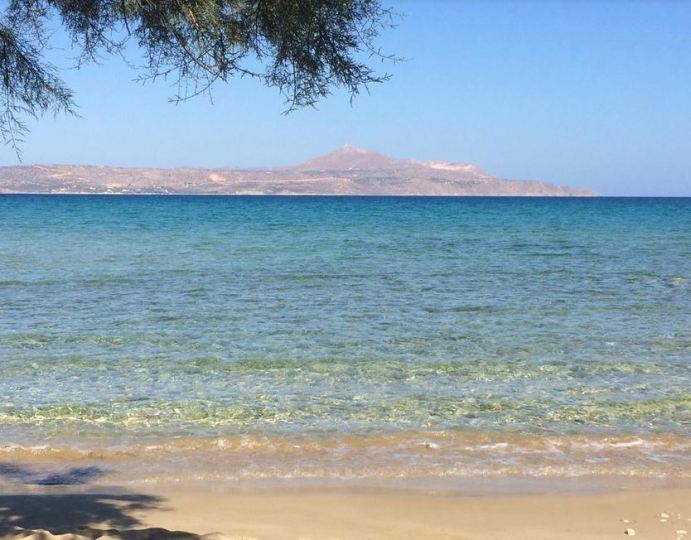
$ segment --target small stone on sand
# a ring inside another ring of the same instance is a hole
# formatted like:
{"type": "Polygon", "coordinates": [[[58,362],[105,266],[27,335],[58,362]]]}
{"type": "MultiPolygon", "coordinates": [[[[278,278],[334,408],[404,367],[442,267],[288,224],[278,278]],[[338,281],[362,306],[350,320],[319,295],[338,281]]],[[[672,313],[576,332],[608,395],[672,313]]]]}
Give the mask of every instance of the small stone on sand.
{"type": "Polygon", "coordinates": [[[630,528],[628,528],[627,530],[626,528],[625,534],[629,536],[635,536],[636,533],[634,529],[630,528]]]}

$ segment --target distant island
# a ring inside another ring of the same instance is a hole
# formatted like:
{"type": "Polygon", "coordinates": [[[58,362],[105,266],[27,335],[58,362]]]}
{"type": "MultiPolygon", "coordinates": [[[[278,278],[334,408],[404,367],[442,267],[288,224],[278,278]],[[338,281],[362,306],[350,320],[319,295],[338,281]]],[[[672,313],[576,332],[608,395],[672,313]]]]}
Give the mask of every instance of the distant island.
{"type": "Polygon", "coordinates": [[[438,161],[397,160],[382,154],[347,145],[330,153],[290,167],[242,169],[162,168],[130,168],[103,166],[63,165],[39,165],[0,167],[0,193],[59,194],[186,194],[251,195],[345,195],[456,196],[597,196],[596,192],[586,189],[552,184],[539,181],[501,179],[492,176],[473,164],[438,161]]]}

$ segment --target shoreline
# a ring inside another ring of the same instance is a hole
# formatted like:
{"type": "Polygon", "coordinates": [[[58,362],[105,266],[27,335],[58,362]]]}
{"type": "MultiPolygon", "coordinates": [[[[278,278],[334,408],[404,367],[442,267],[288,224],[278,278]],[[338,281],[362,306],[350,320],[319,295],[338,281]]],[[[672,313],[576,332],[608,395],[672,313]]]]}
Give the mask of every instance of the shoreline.
{"type": "Polygon", "coordinates": [[[0,489],[18,483],[41,485],[84,484],[105,486],[204,481],[232,485],[282,485],[418,487],[445,490],[494,492],[499,484],[508,492],[553,492],[553,485],[565,486],[568,492],[607,491],[609,487],[666,486],[691,487],[691,457],[688,453],[691,439],[677,434],[658,434],[654,436],[533,435],[513,433],[416,431],[362,435],[243,435],[209,438],[180,437],[110,438],[79,437],[43,440],[43,444],[23,444],[9,440],[0,445],[0,489]],[[70,475],[70,471],[90,471],[86,477],[70,475]]]}
{"type": "MultiPolygon", "coordinates": [[[[573,194],[524,194],[520,195],[512,194],[465,194],[461,195],[424,193],[398,194],[371,194],[367,193],[359,194],[324,193],[296,193],[222,192],[218,193],[198,192],[133,192],[81,191],[65,192],[41,191],[32,192],[28,191],[7,191],[0,192],[0,196],[6,195],[49,196],[55,195],[62,196],[131,196],[206,197],[283,197],[287,198],[294,197],[359,198],[464,198],[583,198],[599,199],[604,197],[598,194],[581,195],[573,194]]],[[[665,196],[661,197],[653,196],[611,196],[611,198],[689,198],[687,197],[665,196]]]]}

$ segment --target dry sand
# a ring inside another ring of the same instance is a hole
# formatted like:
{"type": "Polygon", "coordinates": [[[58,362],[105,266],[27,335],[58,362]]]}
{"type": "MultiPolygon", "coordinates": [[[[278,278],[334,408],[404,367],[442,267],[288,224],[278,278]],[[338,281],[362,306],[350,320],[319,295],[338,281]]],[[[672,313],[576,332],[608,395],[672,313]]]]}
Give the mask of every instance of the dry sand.
{"type": "Polygon", "coordinates": [[[207,486],[176,484],[127,491],[113,490],[107,495],[91,493],[27,493],[19,495],[0,495],[0,537],[18,538],[75,540],[81,538],[123,538],[129,540],[171,538],[197,538],[206,533],[220,533],[206,538],[249,539],[343,539],[476,539],[575,540],[628,538],[632,531],[637,539],[691,540],[691,513],[691,489],[668,489],[640,490],[601,494],[507,495],[469,495],[412,490],[358,488],[282,488],[232,489],[207,486]]]}

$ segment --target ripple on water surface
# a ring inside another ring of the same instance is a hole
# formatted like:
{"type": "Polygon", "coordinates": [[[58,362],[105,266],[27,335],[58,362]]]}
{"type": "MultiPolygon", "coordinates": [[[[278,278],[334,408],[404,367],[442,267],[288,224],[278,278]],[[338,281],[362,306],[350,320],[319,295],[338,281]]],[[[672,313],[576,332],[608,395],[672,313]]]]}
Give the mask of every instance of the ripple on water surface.
{"type": "MultiPolygon", "coordinates": [[[[73,437],[85,441],[126,441],[130,436],[209,441],[249,437],[291,441],[296,437],[418,437],[417,433],[444,433],[437,459],[412,444],[396,467],[401,475],[417,458],[428,473],[482,468],[454,437],[498,434],[488,449],[523,448],[527,442],[507,443],[500,437],[536,437],[540,442],[588,439],[587,452],[574,451],[570,442],[556,471],[597,468],[596,441],[617,440],[622,466],[627,455],[654,468],[660,455],[641,450],[658,437],[691,438],[691,201],[687,199],[595,200],[316,198],[1,197],[3,231],[0,242],[0,423],[6,443],[20,449],[73,437]]],[[[663,460],[670,471],[688,470],[688,463],[673,451],[663,460]]],[[[498,470],[529,454],[516,452],[504,463],[486,462],[498,470]]],[[[551,466],[550,458],[540,457],[524,470],[551,466]]],[[[375,464],[375,443],[362,455],[375,464]]]]}

